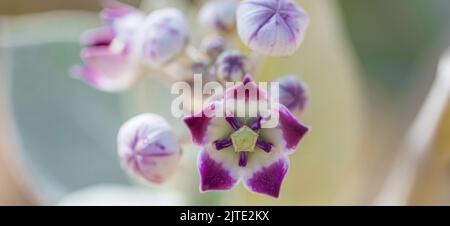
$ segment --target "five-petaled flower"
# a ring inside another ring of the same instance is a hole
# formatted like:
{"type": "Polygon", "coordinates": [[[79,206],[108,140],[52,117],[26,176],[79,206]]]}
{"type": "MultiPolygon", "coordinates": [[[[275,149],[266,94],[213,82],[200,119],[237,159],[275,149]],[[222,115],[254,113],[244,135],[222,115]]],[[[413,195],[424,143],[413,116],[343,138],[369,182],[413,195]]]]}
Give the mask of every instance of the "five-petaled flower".
{"type": "Polygon", "coordinates": [[[301,124],[290,112],[285,106],[279,104],[271,103],[275,111],[280,115],[277,126],[273,128],[266,128],[265,123],[269,122],[267,114],[258,111],[254,118],[249,114],[240,115],[236,114],[240,106],[230,107],[226,102],[230,99],[235,101],[244,100],[245,106],[257,103],[270,102],[271,98],[247,75],[242,82],[233,87],[226,90],[220,99],[216,98],[198,113],[184,117],[184,120],[190,130],[194,143],[204,148],[199,155],[198,164],[200,176],[200,188],[202,192],[213,190],[228,190],[235,186],[241,179],[248,190],[278,198],[283,180],[288,170],[289,163],[288,156],[294,152],[303,136],[308,132],[308,128],[301,124]],[[223,112],[223,117],[218,116],[223,112]]]}

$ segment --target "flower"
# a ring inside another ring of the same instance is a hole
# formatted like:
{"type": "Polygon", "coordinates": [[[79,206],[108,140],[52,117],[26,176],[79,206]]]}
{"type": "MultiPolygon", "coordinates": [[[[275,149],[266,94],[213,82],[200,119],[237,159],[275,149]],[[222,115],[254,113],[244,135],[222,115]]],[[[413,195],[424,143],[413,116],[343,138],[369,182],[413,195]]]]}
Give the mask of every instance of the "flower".
{"type": "Polygon", "coordinates": [[[83,41],[84,48],[81,52],[81,57],[84,63],[83,66],[77,65],[73,66],[71,70],[72,76],[83,81],[89,85],[102,91],[111,92],[123,91],[131,87],[139,77],[137,60],[130,55],[129,52],[128,44],[116,39],[114,34],[110,28],[105,27],[103,28],[98,28],[87,32],[83,41]]]}
{"type": "Polygon", "coordinates": [[[77,78],[94,87],[102,91],[113,92],[124,91],[134,85],[139,76],[138,70],[140,61],[131,55],[130,50],[132,39],[137,29],[143,20],[143,14],[134,7],[114,1],[108,1],[100,15],[108,26],[91,30],[85,33],[82,41],[83,49],[81,52],[81,57],[84,63],[84,66],[77,65],[72,68],[71,73],[74,78],[77,78]]]}
{"type": "Polygon", "coordinates": [[[287,56],[291,55],[297,50],[300,45],[309,22],[308,16],[304,10],[292,0],[244,0],[239,5],[237,11],[237,29],[241,40],[251,49],[262,54],[272,56],[287,56]]]}
{"type": "Polygon", "coordinates": [[[210,0],[202,7],[198,15],[199,24],[205,27],[219,32],[227,32],[231,30],[235,27],[235,18],[237,6],[237,0],[210,0]]]}
{"type": "Polygon", "coordinates": [[[242,55],[239,51],[235,50],[227,50],[218,56],[215,66],[216,67],[215,72],[218,80],[224,82],[230,82],[241,81],[247,72],[249,67],[247,60],[244,55],[242,55]]]}
{"type": "Polygon", "coordinates": [[[171,61],[183,52],[188,42],[188,27],[186,23],[186,19],[181,11],[174,8],[163,8],[152,12],[145,20],[142,26],[138,31],[134,40],[134,46],[133,51],[139,56],[147,60],[150,64],[157,65],[164,65],[171,61]]]}
{"type": "Polygon", "coordinates": [[[181,155],[181,148],[170,126],[165,119],[158,115],[154,114],[144,114],[135,117],[126,122],[120,129],[117,137],[119,155],[123,168],[132,175],[149,183],[160,184],[166,181],[175,171],[179,163],[181,155]]]}
{"type": "Polygon", "coordinates": [[[276,127],[266,126],[270,119],[259,109],[255,118],[248,114],[243,117],[237,117],[238,108],[233,109],[234,104],[223,104],[228,100],[236,101],[245,100],[246,108],[255,102],[259,104],[271,100],[266,93],[260,89],[250,77],[246,75],[244,82],[225,91],[221,100],[211,102],[201,112],[186,116],[184,120],[190,131],[194,143],[202,147],[203,151],[199,155],[198,164],[200,176],[200,188],[202,192],[213,190],[228,190],[235,186],[241,179],[248,190],[273,197],[278,198],[282,182],[288,170],[289,163],[288,156],[293,153],[300,141],[309,129],[298,122],[284,105],[274,105],[272,110],[278,113],[279,119],[276,127]],[[219,112],[224,112],[225,117],[216,116],[219,112]],[[246,94],[240,97],[237,93],[246,94]],[[258,95],[249,95],[253,93],[258,95]]]}
{"type": "Polygon", "coordinates": [[[302,81],[295,75],[285,76],[280,78],[275,81],[279,83],[279,103],[285,106],[293,113],[298,113],[296,112],[302,113],[307,105],[308,104],[309,94],[306,84],[302,81]]]}

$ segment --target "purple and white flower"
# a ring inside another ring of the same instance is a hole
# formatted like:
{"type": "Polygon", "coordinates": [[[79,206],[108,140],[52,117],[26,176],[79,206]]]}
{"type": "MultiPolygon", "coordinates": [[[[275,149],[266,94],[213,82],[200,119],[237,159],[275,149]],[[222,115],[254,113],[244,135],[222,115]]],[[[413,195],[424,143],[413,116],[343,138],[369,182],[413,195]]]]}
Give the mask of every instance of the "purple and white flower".
{"type": "Polygon", "coordinates": [[[288,156],[294,152],[298,144],[307,132],[308,128],[298,122],[286,107],[282,105],[274,105],[279,115],[279,122],[276,128],[266,128],[267,118],[259,113],[257,117],[237,117],[235,113],[223,104],[227,99],[237,100],[244,97],[246,105],[252,102],[265,102],[270,100],[267,94],[257,86],[250,77],[246,76],[243,83],[225,91],[221,100],[211,102],[201,112],[184,117],[184,121],[190,130],[193,142],[204,149],[199,155],[198,164],[200,176],[200,188],[202,192],[214,190],[229,190],[242,180],[246,188],[250,191],[278,198],[283,180],[288,170],[289,164],[288,156]],[[236,93],[257,93],[256,97],[249,95],[242,97],[237,96],[236,93]],[[223,111],[226,117],[215,117],[215,113],[223,111]]]}
{"type": "Polygon", "coordinates": [[[214,30],[220,32],[226,32],[230,31],[235,28],[235,18],[237,6],[238,4],[236,0],[210,0],[202,7],[198,15],[199,24],[211,30],[214,30]]]}
{"type": "Polygon", "coordinates": [[[307,28],[309,21],[307,13],[297,4],[292,0],[244,0],[239,5],[237,11],[237,27],[238,33],[242,41],[251,49],[262,54],[272,56],[288,56],[293,54],[299,47],[303,40],[304,34],[307,28]]]}
{"type": "Polygon", "coordinates": [[[135,117],[126,122],[120,129],[117,137],[119,155],[123,168],[132,175],[149,183],[160,184],[166,181],[174,172],[178,167],[182,151],[177,139],[170,126],[165,119],[158,115],[154,114],[144,114],[135,117]]]}
{"type": "Polygon", "coordinates": [[[77,65],[73,67],[71,72],[73,76],[102,91],[113,92],[124,91],[131,87],[139,77],[139,63],[137,59],[131,55],[130,50],[133,36],[143,20],[143,14],[134,7],[114,1],[108,1],[100,15],[108,26],[91,30],[85,33],[82,42],[83,48],[81,52],[81,58],[84,63],[84,66],[77,65]]]}
{"type": "Polygon", "coordinates": [[[77,65],[73,67],[71,73],[74,78],[77,78],[83,81],[89,85],[102,91],[111,92],[123,91],[129,88],[135,83],[139,76],[138,69],[138,63],[136,59],[130,55],[128,44],[118,40],[110,28],[106,27],[92,30],[87,32],[83,41],[84,48],[81,52],[81,58],[84,63],[83,66],[77,65]]]}
{"type": "Polygon", "coordinates": [[[302,113],[308,104],[309,98],[309,92],[308,88],[304,82],[299,79],[297,75],[290,75],[279,78],[275,81],[279,83],[279,96],[278,96],[280,104],[285,106],[293,113],[302,113]]]}
{"type": "Polygon", "coordinates": [[[168,63],[173,60],[183,52],[188,42],[188,28],[185,17],[182,12],[174,8],[163,8],[152,12],[145,20],[142,26],[138,31],[134,40],[134,45],[133,52],[144,59],[149,63],[155,65],[163,65],[168,63]]]}

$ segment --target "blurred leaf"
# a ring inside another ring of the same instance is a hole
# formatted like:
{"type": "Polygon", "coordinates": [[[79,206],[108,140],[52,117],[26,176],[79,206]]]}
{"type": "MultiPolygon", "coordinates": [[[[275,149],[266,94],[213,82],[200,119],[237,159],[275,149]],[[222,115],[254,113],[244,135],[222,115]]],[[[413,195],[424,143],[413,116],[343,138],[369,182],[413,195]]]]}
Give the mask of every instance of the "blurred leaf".
{"type": "Polygon", "coordinates": [[[29,176],[37,186],[37,190],[45,193],[51,201],[69,191],[101,182],[108,183],[126,183],[127,179],[120,168],[116,153],[116,146],[115,141],[118,128],[125,119],[121,114],[121,105],[118,95],[107,94],[96,91],[82,83],[69,77],[68,70],[73,63],[79,61],[79,48],[78,44],[66,42],[42,44],[10,48],[9,54],[12,107],[14,116],[27,165],[29,176]]]}
{"type": "Polygon", "coordinates": [[[445,42],[441,39],[450,33],[450,1],[446,0],[364,0],[340,0],[348,30],[356,51],[371,81],[376,81],[393,93],[398,93],[415,82],[422,81],[416,77],[421,75],[414,70],[417,63],[422,58],[430,54],[433,49],[443,50],[450,40],[445,42]]]}

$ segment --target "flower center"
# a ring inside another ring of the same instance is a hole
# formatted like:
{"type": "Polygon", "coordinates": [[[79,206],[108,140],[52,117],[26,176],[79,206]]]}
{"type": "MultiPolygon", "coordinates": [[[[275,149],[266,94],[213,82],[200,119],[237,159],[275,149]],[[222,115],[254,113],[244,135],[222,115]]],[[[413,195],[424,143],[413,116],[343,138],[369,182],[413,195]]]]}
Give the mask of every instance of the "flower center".
{"type": "Polygon", "coordinates": [[[247,164],[248,158],[248,154],[254,151],[256,146],[265,152],[270,153],[274,145],[259,138],[259,134],[257,133],[261,128],[261,117],[259,117],[249,124],[251,126],[241,125],[235,117],[226,117],[226,121],[230,124],[234,131],[230,136],[231,137],[221,140],[216,140],[213,144],[218,151],[222,150],[231,146],[233,146],[235,152],[239,153],[239,166],[244,168],[247,164]]]}
{"type": "Polygon", "coordinates": [[[259,135],[247,126],[243,126],[238,130],[236,131],[230,136],[232,141],[233,146],[236,152],[253,152],[256,145],[257,141],[259,135]]]}

